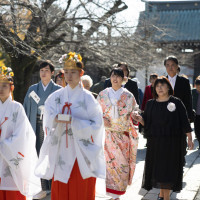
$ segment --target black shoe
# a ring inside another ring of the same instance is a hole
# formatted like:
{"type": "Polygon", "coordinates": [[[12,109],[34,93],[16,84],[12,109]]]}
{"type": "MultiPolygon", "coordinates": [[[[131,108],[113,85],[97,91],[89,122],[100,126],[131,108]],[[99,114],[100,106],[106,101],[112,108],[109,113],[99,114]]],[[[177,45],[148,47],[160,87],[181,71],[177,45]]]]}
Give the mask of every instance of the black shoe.
{"type": "Polygon", "coordinates": [[[158,200],[164,200],[164,198],[162,197],[158,197],[158,200]]]}

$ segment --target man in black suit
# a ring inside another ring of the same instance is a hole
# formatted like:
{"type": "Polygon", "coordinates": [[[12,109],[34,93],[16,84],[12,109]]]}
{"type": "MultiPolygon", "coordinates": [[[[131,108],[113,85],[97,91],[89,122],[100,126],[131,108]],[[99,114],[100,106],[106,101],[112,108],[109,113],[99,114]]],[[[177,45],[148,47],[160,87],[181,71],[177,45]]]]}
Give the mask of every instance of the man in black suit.
{"type": "Polygon", "coordinates": [[[180,98],[183,103],[185,106],[187,111],[188,117],[191,121],[192,117],[192,98],[190,84],[188,79],[184,77],[177,75],[178,65],[178,59],[174,56],[168,56],[164,61],[164,65],[165,65],[168,75],[167,77],[171,84],[174,90],[174,96],[180,98]]]}
{"type": "MultiPolygon", "coordinates": [[[[129,77],[129,73],[130,71],[128,66],[127,63],[123,62],[120,63],[116,66],[120,68],[123,70],[124,74],[124,76],[127,80],[124,86],[123,84],[124,89],[125,88],[133,94],[135,98],[138,105],[139,105],[139,96],[138,87],[136,82],[128,78],[129,77]]],[[[109,87],[113,86],[111,84],[110,78],[105,80],[104,89],[108,87],[109,87]]]]}

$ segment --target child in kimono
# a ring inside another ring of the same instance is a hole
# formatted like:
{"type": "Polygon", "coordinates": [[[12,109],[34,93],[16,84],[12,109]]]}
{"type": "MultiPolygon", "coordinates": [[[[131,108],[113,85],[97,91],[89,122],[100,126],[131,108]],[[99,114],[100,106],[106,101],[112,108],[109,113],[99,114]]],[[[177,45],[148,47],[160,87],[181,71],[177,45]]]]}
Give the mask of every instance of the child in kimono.
{"type": "Polygon", "coordinates": [[[62,57],[62,61],[64,61],[65,81],[67,82],[67,86],[53,93],[45,102],[44,121],[44,129],[47,135],[42,146],[40,153],[39,162],[35,173],[42,178],[49,179],[53,177],[51,195],[51,200],[95,200],[95,189],[96,177],[105,178],[106,165],[105,162],[103,148],[104,150],[104,128],[101,108],[100,106],[91,93],[91,92],[83,88],[80,78],[83,74],[83,65],[81,56],[71,52],[62,57]]]}
{"type": "MultiPolygon", "coordinates": [[[[38,156],[39,156],[40,149],[44,139],[44,134],[42,126],[42,119],[44,108],[44,103],[49,95],[55,91],[61,88],[59,85],[55,84],[53,80],[51,80],[51,78],[54,73],[54,66],[48,61],[46,61],[41,63],[39,68],[40,70],[40,75],[41,81],[38,83],[33,85],[29,88],[24,100],[24,104],[23,105],[27,116],[29,120],[36,135],[36,148],[38,156]]],[[[46,191],[50,191],[51,185],[50,187],[50,182],[46,180],[41,180],[42,182],[42,190],[44,191],[37,195],[37,198],[41,198],[46,196],[46,191]]]]}
{"type": "Polygon", "coordinates": [[[20,103],[12,100],[11,94],[14,90],[13,79],[12,80],[13,72],[8,68],[4,67],[0,67],[0,200],[25,200],[26,196],[31,197],[37,193],[41,191],[41,186],[40,179],[34,175],[35,166],[38,159],[35,147],[35,142],[36,140],[34,132],[28,120],[23,107],[20,103]]]}

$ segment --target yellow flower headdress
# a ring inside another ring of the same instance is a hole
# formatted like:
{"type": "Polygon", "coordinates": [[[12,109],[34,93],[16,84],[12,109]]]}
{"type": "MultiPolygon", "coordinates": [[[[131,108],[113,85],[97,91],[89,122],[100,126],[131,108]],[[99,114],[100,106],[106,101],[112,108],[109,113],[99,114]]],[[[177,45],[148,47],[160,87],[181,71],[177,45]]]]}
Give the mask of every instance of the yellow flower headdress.
{"type": "Polygon", "coordinates": [[[64,63],[64,68],[62,69],[79,69],[77,70],[83,69],[83,67],[82,58],[80,54],[76,54],[75,52],[70,52],[67,54],[62,55],[62,56],[59,60],[60,63],[64,63]],[[80,65],[77,65],[77,63],[80,63],[80,65]]]}
{"type": "Polygon", "coordinates": [[[5,82],[13,84],[13,80],[12,82],[13,78],[12,78],[14,75],[14,73],[13,73],[11,68],[4,66],[0,66],[0,82],[5,82]]]}

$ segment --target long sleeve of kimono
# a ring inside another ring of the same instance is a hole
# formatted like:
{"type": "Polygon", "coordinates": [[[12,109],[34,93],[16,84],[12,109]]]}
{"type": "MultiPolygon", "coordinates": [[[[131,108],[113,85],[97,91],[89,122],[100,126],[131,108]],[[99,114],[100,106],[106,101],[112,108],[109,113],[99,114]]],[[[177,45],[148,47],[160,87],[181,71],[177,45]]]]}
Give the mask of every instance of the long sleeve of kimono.
{"type": "MultiPolygon", "coordinates": [[[[85,159],[80,160],[80,159],[77,161],[83,165],[85,164],[86,166],[82,168],[82,170],[87,168],[88,164],[89,163],[94,174],[98,174],[98,177],[105,178],[105,160],[103,151],[105,132],[104,128],[103,121],[102,111],[100,106],[97,101],[92,97],[94,96],[88,96],[86,99],[87,104],[86,107],[87,107],[88,119],[84,119],[73,117],[72,118],[71,127],[78,146],[76,149],[77,154],[83,154],[85,159]],[[104,167],[99,167],[99,166],[103,166],[104,167]]],[[[85,178],[87,178],[87,174],[86,170],[81,175],[85,174],[85,178]]],[[[92,176],[88,173],[88,177],[92,176]]]]}
{"type": "Polygon", "coordinates": [[[55,104],[54,96],[50,96],[45,102],[45,106],[43,120],[43,129],[46,134],[48,134],[48,131],[52,129],[55,125],[55,118],[58,113],[60,113],[56,110],[57,106],[55,104]]]}
{"type": "Polygon", "coordinates": [[[27,118],[23,108],[19,103],[16,110],[13,114],[13,118],[12,120],[13,130],[12,135],[8,137],[1,141],[0,146],[0,153],[2,157],[8,165],[10,169],[10,171],[15,183],[22,194],[26,196],[32,196],[40,191],[41,189],[40,179],[35,176],[34,173],[35,166],[38,160],[35,147],[35,142],[36,140],[34,132],[27,118]]]}
{"type": "Polygon", "coordinates": [[[59,142],[61,134],[63,130],[62,129],[64,124],[62,123],[57,123],[55,122],[55,118],[59,111],[57,111],[57,107],[55,101],[55,95],[50,95],[46,101],[45,100],[45,105],[43,119],[43,129],[45,133],[45,138],[43,144],[41,148],[38,162],[36,168],[35,173],[38,177],[49,180],[53,178],[54,171],[56,163],[58,150],[59,150],[59,142]]]}
{"type": "MultiPolygon", "coordinates": [[[[90,139],[91,137],[92,136],[94,140],[99,136],[94,132],[100,129],[103,131],[103,117],[102,110],[100,106],[96,100],[93,100],[92,96],[88,96],[90,97],[87,100],[87,105],[88,119],[83,119],[75,117],[72,117],[72,130],[77,137],[83,139],[90,139]]],[[[101,145],[100,143],[99,145],[101,145]]]]}

